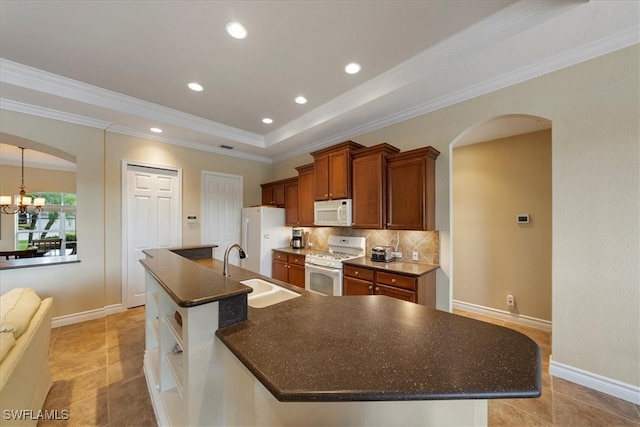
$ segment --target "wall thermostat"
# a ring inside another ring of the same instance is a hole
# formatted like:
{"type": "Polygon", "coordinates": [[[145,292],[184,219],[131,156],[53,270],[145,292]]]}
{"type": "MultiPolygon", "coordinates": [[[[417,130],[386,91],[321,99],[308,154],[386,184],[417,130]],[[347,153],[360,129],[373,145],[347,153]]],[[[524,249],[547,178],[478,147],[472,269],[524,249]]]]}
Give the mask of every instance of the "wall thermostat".
{"type": "Polygon", "coordinates": [[[189,215],[188,217],[187,215],[187,222],[189,223],[193,223],[197,222],[197,216],[193,215],[189,215]]]}
{"type": "Polygon", "coordinates": [[[518,214],[517,217],[517,222],[521,224],[525,224],[530,222],[530,218],[529,214],[518,214]]]}

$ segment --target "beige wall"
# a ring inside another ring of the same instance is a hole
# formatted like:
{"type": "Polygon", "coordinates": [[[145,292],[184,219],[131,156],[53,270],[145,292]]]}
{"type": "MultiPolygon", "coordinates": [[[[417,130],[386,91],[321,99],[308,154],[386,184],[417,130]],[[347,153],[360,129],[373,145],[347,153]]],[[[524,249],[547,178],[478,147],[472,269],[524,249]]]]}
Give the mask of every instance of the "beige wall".
{"type": "Polygon", "coordinates": [[[507,310],[506,297],[509,293],[515,297],[516,307],[513,313],[550,321],[551,314],[551,130],[545,130],[453,149],[452,187],[453,191],[453,275],[455,282],[453,293],[454,300],[500,310],[507,310]],[[529,224],[517,224],[516,215],[527,212],[531,218],[529,224]]]}
{"type": "MultiPolygon", "coordinates": [[[[12,135],[52,147],[70,154],[76,158],[77,166],[76,191],[79,203],[77,209],[78,258],[81,263],[32,268],[0,271],[0,291],[4,293],[9,289],[17,287],[33,287],[41,297],[54,296],[53,316],[61,316],[104,309],[106,286],[104,276],[104,246],[105,228],[104,191],[103,130],[2,110],[0,117],[0,132],[12,135]]],[[[117,282],[110,286],[119,286],[117,282]]]]}
{"type": "MultiPolygon", "coordinates": [[[[25,167],[25,184],[27,187],[27,193],[40,192],[50,192],[57,191],[69,193],[76,193],[76,176],[75,172],[53,170],[25,167]]],[[[19,185],[21,181],[21,167],[17,166],[3,165],[0,169],[0,194],[13,196],[19,192],[19,185]]],[[[16,215],[1,215],[0,222],[1,229],[0,234],[0,250],[13,250],[15,247],[15,225],[16,215]]]]}
{"type": "Polygon", "coordinates": [[[115,216],[107,212],[106,219],[107,238],[105,242],[106,258],[106,283],[116,283],[118,286],[108,286],[106,296],[107,304],[117,304],[121,301],[122,251],[121,231],[122,230],[121,209],[122,160],[165,166],[182,169],[183,187],[182,220],[182,245],[195,245],[200,243],[201,233],[200,222],[193,224],[187,223],[186,216],[194,214],[201,219],[201,172],[205,171],[239,175],[243,176],[243,193],[244,207],[261,203],[261,190],[259,184],[268,181],[272,170],[272,165],[260,162],[245,160],[124,135],[107,132],[105,149],[105,195],[109,212],[116,212],[115,216]]]}

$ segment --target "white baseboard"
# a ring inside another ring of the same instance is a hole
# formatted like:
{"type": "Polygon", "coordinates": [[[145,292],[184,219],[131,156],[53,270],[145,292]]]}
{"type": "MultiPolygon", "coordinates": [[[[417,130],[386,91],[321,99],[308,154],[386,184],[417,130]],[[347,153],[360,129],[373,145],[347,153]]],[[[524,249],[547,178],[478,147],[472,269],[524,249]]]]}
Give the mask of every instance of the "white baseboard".
{"type": "Polygon", "coordinates": [[[552,332],[552,322],[547,320],[532,317],[511,312],[478,305],[461,301],[453,300],[453,308],[487,316],[519,324],[526,326],[552,332]]]}
{"type": "Polygon", "coordinates": [[[640,404],[640,387],[631,385],[570,366],[551,360],[549,370],[550,375],[558,377],[589,388],[604,393],[633,403],[637,405],[640,404]]]}
{"type": "Polygon", "coordinates": [[[102,308],[83,312],[60,316],[56,317],[52,319],[52,328],[64,326],[82,322],[106,317],[108,315],[124,311],[126,309],[120,304],[114,304],[102,308]]]}

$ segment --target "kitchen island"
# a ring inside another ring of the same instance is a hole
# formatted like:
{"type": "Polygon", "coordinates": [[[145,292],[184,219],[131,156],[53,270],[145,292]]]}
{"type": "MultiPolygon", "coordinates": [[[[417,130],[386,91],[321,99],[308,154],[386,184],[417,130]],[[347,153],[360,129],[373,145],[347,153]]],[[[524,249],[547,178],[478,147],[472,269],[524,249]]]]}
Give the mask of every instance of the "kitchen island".
{"type": "Polygon", "coordinates": [[[263,278],[297,293],[300,297],[259,309],[247,306],[247,294],[252,290],[238,282],[260,275],[233,266],[229,267],[230,277],[221,276],[222,262],[210,258],[191,260],[165,249],[146,251],[149,258],[141,261],[147,271],[148,297],[147,313],[148,331],[145,372],[160,424],[210,425],[486,425],[487,399],[538,397],[541,391],[541,364],[539,347],[529,338],[513,330],[382,296],[324,297],[269,278],[263,278]],[[184,351],[177,357],[173,350],[179,341],[184,351]],[[182,325],[175,326],[175,312],[181,313],[182,325]]]}

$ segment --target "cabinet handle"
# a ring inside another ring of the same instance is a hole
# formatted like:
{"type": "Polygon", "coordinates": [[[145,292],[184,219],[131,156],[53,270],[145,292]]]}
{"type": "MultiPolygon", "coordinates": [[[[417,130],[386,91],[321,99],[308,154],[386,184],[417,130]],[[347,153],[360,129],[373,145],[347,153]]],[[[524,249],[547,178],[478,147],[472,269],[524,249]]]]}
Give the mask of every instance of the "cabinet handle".
{"type": "Polygon", "coordinates": [[[379,287],[376,287],[375,290],[377,292],[379,292],[379,287]]]}
{"type": "Polygon", "coordinates": [[[355,271],[355,275],[358,275],[360,273],[357,271],[355,271]]]}
{"type": "Polygon", "coordinates": [[[328,197],[328,195],[326,192],[324,196],[326,197],[324,198],[328,197]]]}
{"type": "Polygon", "coordinates": [[[370,291],[373,287],[373,285],[369,285],[368,288],[370,291]]]}
{"type": "Polygon", "coordinates": [[[395,283],[396,281],[396,279],[392,279],[392,283],[395,283]]]}

